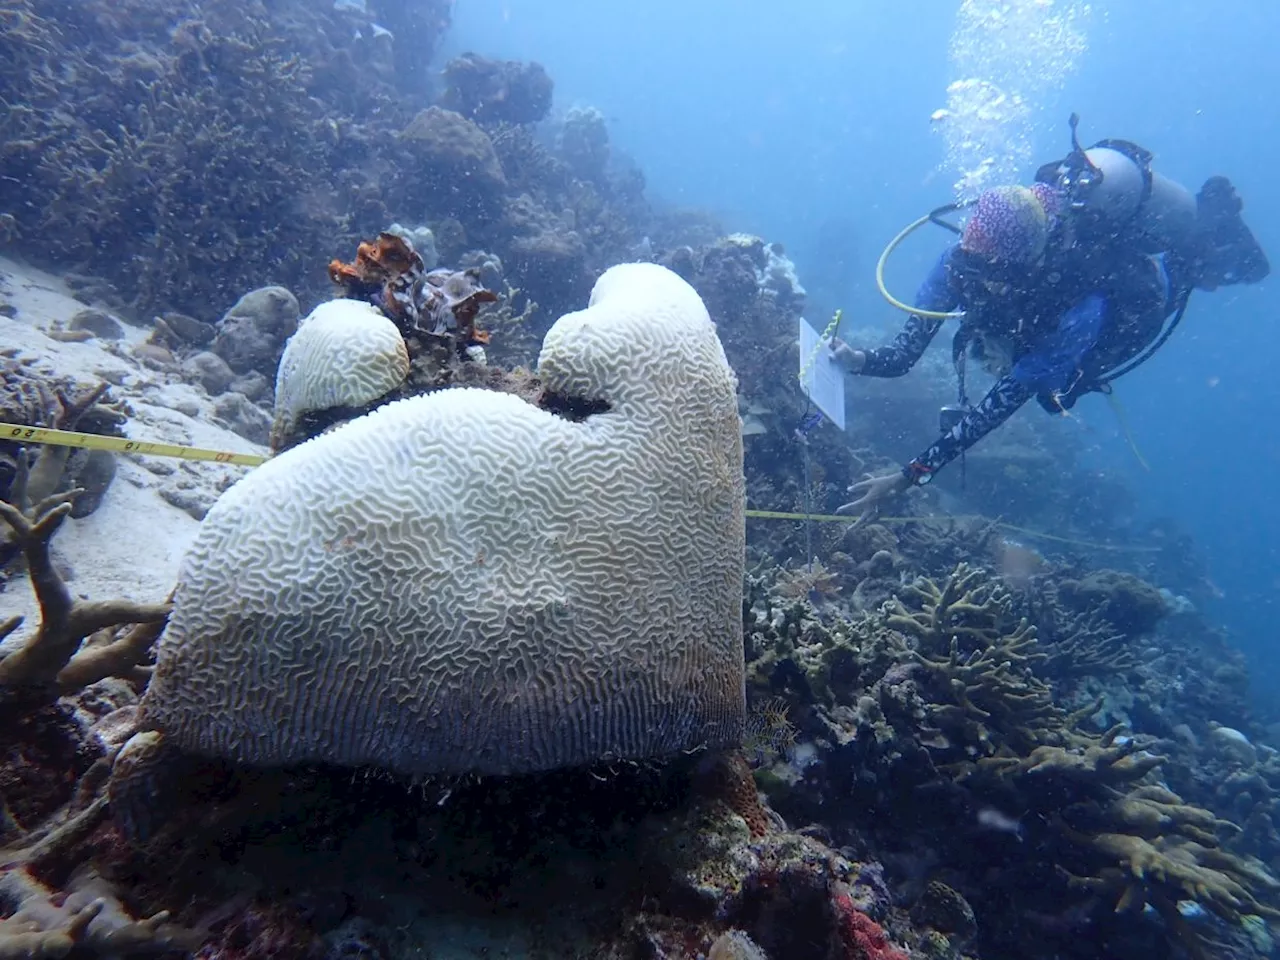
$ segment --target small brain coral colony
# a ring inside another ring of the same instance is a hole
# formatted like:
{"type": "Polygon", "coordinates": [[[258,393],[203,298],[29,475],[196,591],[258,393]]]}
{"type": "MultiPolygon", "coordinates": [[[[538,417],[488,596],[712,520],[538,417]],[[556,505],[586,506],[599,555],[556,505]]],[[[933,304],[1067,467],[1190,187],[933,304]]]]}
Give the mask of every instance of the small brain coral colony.
{"type": "Polygon", "coordinates": [[[256,764],[325,763],[372,766],[408,774],[513,774],[621,758],[640,759],[740,741],[745,712],[740,597],[744,558],[744,489],[735,379],[702,302],[688,283],[656,264],[630,264],[609,269],[597,282],[587,309],[561,318],[546,336],[537,369],[548,394],[600,412],[574,420],[497,391],[460,388],[395,401],[282,453],[229,490],[209,513],[182,567],[172,613],[142,707],[143,724],[183,751],[256,764]]]}
{"type": "Polygon", "coordinates": [[[277,453],[335,424],[349,420],[397,398],[444,386],[482,382],[486,365],[483,348],[489,336],[475,325],[481,307],[500,298],[480,284],[477,270],[430,269],[412,244],[399,235],[383,233],[373,242],[360,243],[354,262],[331,261],[328,274],[342,295],[318,306],[304,319],[284,349],[277,372],[271,446],[277,453]]]}

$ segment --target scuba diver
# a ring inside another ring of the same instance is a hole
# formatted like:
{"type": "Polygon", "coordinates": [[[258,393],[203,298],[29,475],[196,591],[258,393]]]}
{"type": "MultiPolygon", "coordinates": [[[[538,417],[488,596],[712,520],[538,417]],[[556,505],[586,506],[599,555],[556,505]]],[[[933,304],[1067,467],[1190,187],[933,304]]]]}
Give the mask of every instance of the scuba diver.
{"type": "Polygon", "coordinates": [[[1148,359],[1177,327],[1192,291],[1263,280],[1269,273],[1268,259],[1241,216],[1242,202],[1226,177],[1210,177],[1196,195],[1151,169],[1151,155],[1134,143],[1106,139],[1087,149],[1080,148],[1072,115],[1072,151],[1065,159],[1040,167],[1034,185],[994,188],[979,195],[956,243],[946,250],[917,293],[907,325],[886,348],[859,350],[834,337],[829,345],[837,364],[850,375],[900,377],[914,366],[948,317],[961,318],[952,348],[959,384],[959,405],[942,408],[939,439],[899,470],[850,485],[854,500],[836,511],[871,518],[885,502],[912,487],[922,485],[1034,397],[1049,413],[1064,414],[1087,392],[1109,393],[1109,382],[1148,359]],[[970,405],[963,386],[966,357],[982,364],[997,380],[977,405],[970,405]]]}

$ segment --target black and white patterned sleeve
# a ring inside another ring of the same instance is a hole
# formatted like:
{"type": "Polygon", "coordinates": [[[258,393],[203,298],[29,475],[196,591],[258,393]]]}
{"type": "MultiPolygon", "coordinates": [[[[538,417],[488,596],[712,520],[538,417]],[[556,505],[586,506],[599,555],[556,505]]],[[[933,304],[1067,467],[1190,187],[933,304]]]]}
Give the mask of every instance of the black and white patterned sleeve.
{"type": "Polygon", "coordinates": [[[929,482],[936,473],[1004,422],[1033,396],[1032,390],[1011,376],[1005,376],[998,380],[980,402],[976,405],[949,431],[941,436],[934,444],[904,467],[903,473],[917,485],[929,482]]]}
{"type": "MultiPolygon", "coordinates": [[[[945,321],[941,318],[912,314],[903,329],[888,346],[866,351],[866,362],[860,374],[867,376],[890,378],[905,375],[919,360],[945,321]]],[[[918,291],[914,304],[917,308],[937,313],[954,311],[960,304],[951,280],[950,260],[954,247],[942,255],[918,291]]]]}

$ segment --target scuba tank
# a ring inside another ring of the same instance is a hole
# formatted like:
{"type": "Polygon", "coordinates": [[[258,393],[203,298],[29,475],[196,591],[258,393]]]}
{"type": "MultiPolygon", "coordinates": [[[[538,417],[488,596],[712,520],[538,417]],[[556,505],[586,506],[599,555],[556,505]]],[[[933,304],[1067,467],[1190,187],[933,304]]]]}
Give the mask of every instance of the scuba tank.
{"type": "Polygon", "coordinates": [[[1131,141],[1107,138],[1086,149],[1080,146],[1077,134],[1079,119],[1074,113],[1070,118],[1072,150],[1064,159],[1046,164],[1037,171],[1036,180],[1061,189],[1086,238],[1123,236],[1128,244],[1151,254],[1171,252],[1189,259],[1195,254],[1198,234],[1196,199],[1184,186],[1152,170],[1152,153],[1131,141]]]}

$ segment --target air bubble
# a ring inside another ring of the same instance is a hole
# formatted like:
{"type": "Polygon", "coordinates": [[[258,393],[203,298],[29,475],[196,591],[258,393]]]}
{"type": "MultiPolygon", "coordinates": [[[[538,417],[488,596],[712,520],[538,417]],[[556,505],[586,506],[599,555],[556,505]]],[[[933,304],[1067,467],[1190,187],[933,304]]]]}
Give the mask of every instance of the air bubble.
{"type": "Polygon", "coordinates": [[[947,88],[947,104],[932,115],[933,127],[945,140],[945,156],[939,169],[953,178],[957,200],[970,199],[991,186],[1016,182],[1032,158],[1035,126],[1044,103],[1075,70],[1087,48],[1087,26],[1093,11],[1088,3],[1050,0],[962,0],[949,49],[953,80],[947,88]]]}

